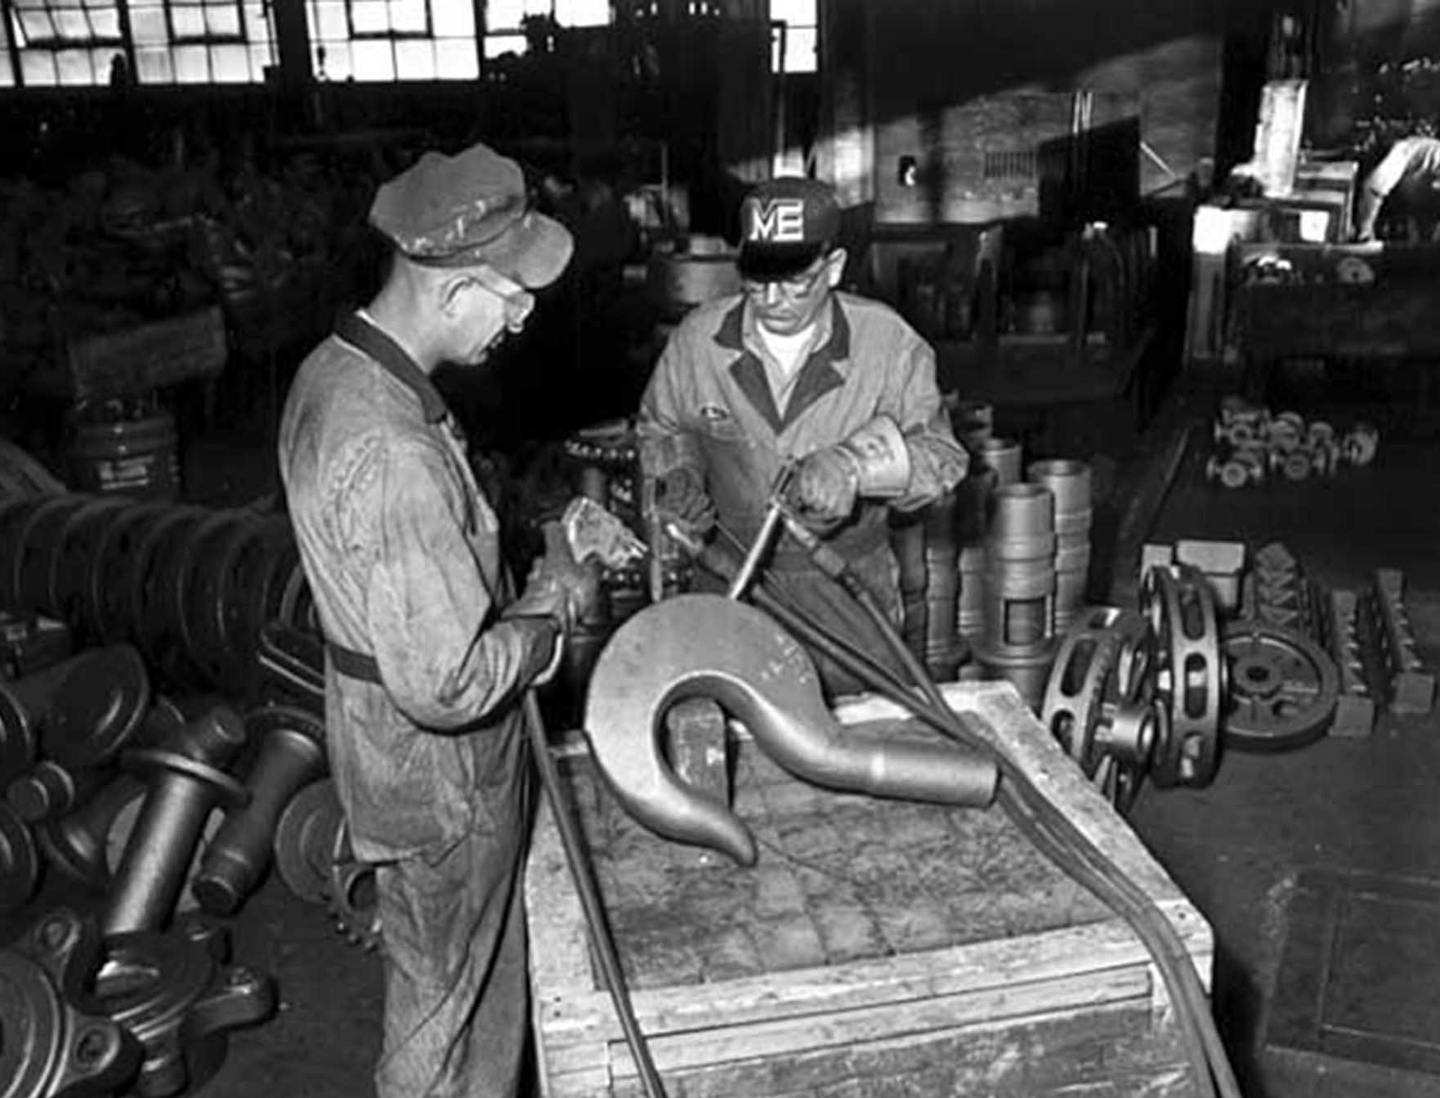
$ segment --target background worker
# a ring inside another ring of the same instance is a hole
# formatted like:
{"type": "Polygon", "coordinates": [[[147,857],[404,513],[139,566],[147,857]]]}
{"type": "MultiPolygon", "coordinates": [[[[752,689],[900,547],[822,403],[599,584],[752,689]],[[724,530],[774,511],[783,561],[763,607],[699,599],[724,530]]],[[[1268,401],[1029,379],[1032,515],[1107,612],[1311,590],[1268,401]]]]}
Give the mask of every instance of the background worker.
{"type": "Polygon", "coordinates": [[[519,165],[478,144],[454,157],[431,153],[378,189],[369,220],[394,246],[391,270],[377,296],[311,353],[295,377],[280,425],[280,466],[292,521],[327,643],[326,727],[330,765],[359,859],[375,863],[385,970],[384,1046],[375,1075],[380,1097],[495,1098],[516,1093],[528,1025],[526,943],[519,876],[530,821],[531,765],[521,711],[523,692],[552,675],[572,621],[594,590],[594,578],[574,562],[556,529],[518,600],[512,597],[501,558],[496,516],[471,475],[462,438],[430,378],[441,362],[478,366],[506,333],[520,331],[535,302],[530,291],[555,281],[569,260],[572,240],[562,226],[530,209],[519,165]]]}
{"type": "Polygon", "coordinates": [[[1440,220],[1440,139],[1416,135],[1396,141],[1387,154],[1365,179],[1357,202],[1355,236],[1360,241],[1375,240],[1377,223],[1383,211],[1386,216],[1407,219],[1410,242],[1431,243],[1440,220]]]}
{"type": "MultiPolygon", "coordinates": [[[[937,389],[934,351],[892,308],[839,290],[847,255],[839,243],[841,215],[833,189],[812,179],[784,178],[758,184],[742,202],[739,265],[744,291],[702,305],[689,313],[672,334],[642,398],[640,421],[642,458],[657,481],[660,506],[682,520],[704,528],[714,516],[747,545],[759,528],[780,469],[793,462],[791,501],[869,586],[898,626],[901,612],[897,563],[889,543],[887,509],[916,510],[950,491],[966,472],[968,459],[952,432],[937,389]]],[[[787,536],[772,555],[770,574],[809,615],[893,666],[877,627],[787,536]]],[[[822,677],[833,694],[863,688],[827,661],[818,659],[822,677]]]]}

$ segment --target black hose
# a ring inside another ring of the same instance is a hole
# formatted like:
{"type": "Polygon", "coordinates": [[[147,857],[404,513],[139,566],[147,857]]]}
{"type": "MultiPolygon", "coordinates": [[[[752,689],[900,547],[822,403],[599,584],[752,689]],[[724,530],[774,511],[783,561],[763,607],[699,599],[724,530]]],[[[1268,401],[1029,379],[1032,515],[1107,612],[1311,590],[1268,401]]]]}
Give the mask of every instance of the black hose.
{"type": "MultiPolygon", "coordinates": [[[[1021,769],[1002,753],[996,753],[1003,776],[999,799],[1009,818],[1056,864],[1123,917],[1141,939],[1160,970],[1176,1009],[1187,1057],[1204,1092],[1213,1095],[1218,1087],[1224,1098],[1240,1098],[1239,1088],[1210,1014],[1203,987],[1174,928],[1154,904],[1074,823],[1044,798],[1021,769]]],[[[758,605],[804,642],[813,644],[843,668],[947,736],[967,746],[994,751],[981,734],[966,727],[964,717],[951,710],[938,686],[906,645],[875,598],[836,551],[792,523],[789,533],[810,551],[814,563],[860,603],[875,622],[883,638],[925,696],[923,701],[888,672],[876,674],[853,656],[799,612],[776,607],[763,588],[751,588],[758,605]]]]}
{"type": "Polygon", "coordinates": [[[550,753],[547,733],[537,697],[533,690],[528,690],[524,700],[524,712],[532,750],[550,808],[558,829],[568,865],[578,893],[592,945],[598,957],[628,1047],[637,1066],[646,1098],[665,1098],[664,1087],[636,1018],[614,940],[592,875],[586,847],[572,814],[558,769],[550,753]]]}

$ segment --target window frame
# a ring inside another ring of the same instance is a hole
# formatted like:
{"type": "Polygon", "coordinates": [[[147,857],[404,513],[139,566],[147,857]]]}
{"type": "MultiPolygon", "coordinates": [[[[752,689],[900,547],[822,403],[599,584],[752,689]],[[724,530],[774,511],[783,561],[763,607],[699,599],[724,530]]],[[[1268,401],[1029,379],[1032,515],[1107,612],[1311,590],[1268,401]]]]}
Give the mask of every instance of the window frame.
{"type": "Polygon", "coordinates": [[[21,51],[36,50],[56,53],[69,49],[84,49],[88,50],[114,48],[128,50],[128,0],[110,0],[117,16],[117,32],[114,37],[94,35],[94,24],[90,18],[90,6],[82,0],[78,8],[72,7],[64,10],[81,11],[92,33],[87,39],[68,38],[58,33],[54,16],[58,7],[49,0],[33,0],[28,5],[28,10],[42,12],[47,19],[56,36],[32,40],[26,34],[23,43],[20,39],[24,32],[20,12],[21,8],[17,0],[3,0],[0,7],[6,21],[7,42],[18,79],[18,56],[21,51]]]}
{"type": "MultiPolygon", "coordinates": [[[[169,41],[167,45],[215,45],[252,44],[246,32],[246,23],[243,0],[163,0],[169,41]],[[200,35],[182,35],[176,32],[172,10],[177,6],[196,9],[203,13],[211,7],[233,6],[237,19],[238,30],[234,35],[208,33],[200,35]]],[[[118,0],[126,10],[126,21],[128,24],[128,11],[130,0],[118,0]]]]}
{"type": "Polygon", "coordinates": [[[353,5],[357,0],[344,0],[349,41],[389,41],[426,40],[435,41],[432,0],[420,0],[424,6],[425,19],[423,31],[396,30],[392,25],[387,31],[371,31],[357,32],[355,28],[353,5]]]}

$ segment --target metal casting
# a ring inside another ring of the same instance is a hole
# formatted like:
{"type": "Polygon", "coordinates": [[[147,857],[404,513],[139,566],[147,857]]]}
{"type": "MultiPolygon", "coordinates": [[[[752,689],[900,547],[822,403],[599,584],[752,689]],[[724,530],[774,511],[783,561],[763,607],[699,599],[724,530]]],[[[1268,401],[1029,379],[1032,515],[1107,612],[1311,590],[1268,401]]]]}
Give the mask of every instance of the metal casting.
{"type": "Polygon", "coordinates": [[[757,744],[781,766],[803,779],[825,787],[889,797],[968,806],[986,806],[994,797],[999,776],[994,762],[940,743],[897,741],[843,730],[824,702],[815,668],[804,650],[769,617],[753,607],[714,595],[681,595],[640,611],[617,630],[595,665],[587,701],[585,727],[596,760],[624,808],[645,826],[673,840],[711,847],[746,865],[755,861],[754,836],[733,812],[679,782],[659,744],[668,705],[688,697],[711,697],[749,729],[757,744]]]}
{"type": "Polygon", "coordinates": [[[182,735],[164,748],[133,749],[123,757],[126,767],[148,777],[149,790],[116,872],[101,924],[106,936],[162,928],[172,915],[208,816],[216,805],[232,808],[246,803],[247,790],[222,770],[246,743],[244,724],[226,707],[217,707],[185,727],[182,735]]]}
{"type": "Polygon", "coordinates": [[[322,778],[299,790],[286,805],[278,821],[273,841],[275,864],[281,878],[294,895],[308,903],[326,904],[330,888],[330,871],[337,845],[337,835],[344,825],[343,814],[332,779],[322,778]]]}
{"type": "Polygon", "coordinates": [[[143,1046],[143,1059],[130,1093],[138,1098],[165,1098],[202,1085],[223,1065],[230,1031],[267,1020],[277,1007],[273,981],[247,967],[226,965],[229,945],[225,931],[197,916],[186,917],[171,933],[131,932],[106,939],[106,959],[95,979],[95,998],[107,1013],[143,1046]]]}
{"type": "Polygon", "coordinates": [[[327,889],[327,905],[336,925],[336,929],[352,943],[368,951],[374,951],[383,945],[375,887],[375,865],[356,860],[351,846],[348,825],[342,817],[336,832],[330,863],[329,881],[327,889]]]}
{"type": "Polygon", "coordinates": [[[1203,787],[1212,781],[1218,768],[1222,709],[1228,688],[1225,660],[1221,658],[1220,629],[1214,596],[1202,572],[1192,566],[1180,564],[1173,569],[1153,566],[1146,575],[1141,590],[1141,607],[1157,640],[1157,687],[1170,712],[1167,738],[1156,747],[1152,777],[1157,785],[1203,787]]]}
{"type": "Polygon", "coordinates": [[[45,822],[36,829],[36,838],[49,866],[75,881],[97,891],[103,890],[111,880],[107,855],[108,837],[119,814],[129,805],[145,796],[146,786],[139,779],[127,774],[120,774],[112,779],[82,805],[58,819],[45,822]]]}
{"type": "Polygon", "coordinates": [[[48,913],[15,946],[0,950],[0,1098],[81,1098],[113,1094],[133,1076],[140,1059],[140,1046],[126,1028],[99,1010],[85,995],[85,985],[100,958],[100,941],[94,925],[65,908],[48,913]]]}
{"type": "Polygon", "coordinates": [[[323,722],[302,709],[271,705],[250,711],[245,718],[247,739],[260,747],[247,778],[248,804],[228,813],[213,840],[208,843],[191,891],[203,909],[216,914],[231,915],[258,884],[269,862],[276,826],[283,809],[298,790],[321,776],[326,768],[323,722]]]}
{"type": "Polygon", "coordinates": [[[22,819],[8,804],[0,803],[0,913],[17,910],[25,905],[33,894],[38,883],[39,863],[32,834],[22,819]]]}
{"type": "Polygon", "coordinates": [[[1224,719],[1225,747],[1256,752],[1278,752],[1306,746],[1324,736],[1333,719],[1339,696],[1339,674],[1334,662],[1320,647],[1298,632],[1256,620],[1239,620],[1226,625],[1223,652],[1229,669],[1230,691],[1224,719]]]}

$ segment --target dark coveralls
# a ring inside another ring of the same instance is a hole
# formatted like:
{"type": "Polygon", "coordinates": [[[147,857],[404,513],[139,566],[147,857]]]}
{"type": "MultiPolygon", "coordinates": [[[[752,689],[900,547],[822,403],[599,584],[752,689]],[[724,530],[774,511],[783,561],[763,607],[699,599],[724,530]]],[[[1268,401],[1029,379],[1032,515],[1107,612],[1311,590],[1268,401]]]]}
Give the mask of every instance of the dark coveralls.
{"type": "Polygon", "coordinates": [[[380,1097],[514,1095],[528,1026],[527,946],[520,880],[530,817],[532,774],[520,707],[522,692],[550,662],[557,646],[554,624],[536,619],[498,617],[508,586],[502,570],[496,517],[477,487],[461,440],[430,380],[394,342],[358,315],[350,317],[303,362],[287,400],[279,435],[280,467],[303,562],[327,640],[326,719],[329,762],[359,858],[375,863],[385,969],[384,1046],[375,1074],[380,1097]]]}
{"type": "MultiPolygon", "coordinates": [[[[722,298],[694,309],[674,331],[642,397],[640,432],[673,441],[674,465],[685,464],[701,472],[721,523],[748,545],[760,528],[772,484],[784,463],[844,440],[881,414],[891,416],[906,437],[912,478],[903,496],[889,501],[860,500],[852,517],[826,536],[830,545],[844,556],[898,625],[902,616],[897,562],[889,542],[887,507],[916,510],[950,492],[966,473],[969,459],[954,437],[936,385],[934,350],[893,310],[882,303],[838,292],[821,316],[813,352],[792,378],[783,378],[756,331],[754,318],[743,294],[722,298]]],[[[770,559],[771,574],[797,607],[890,666],[896,666],[876,626],[862,609],[812,564],[808,556],[787,536],[770,559]]],[[[833,695],[864,688],[828,661],[817,657],[818,670],[833,695]]]]}

